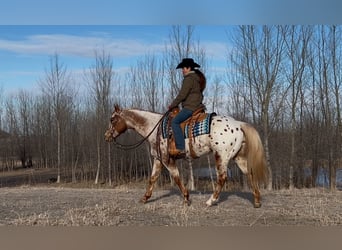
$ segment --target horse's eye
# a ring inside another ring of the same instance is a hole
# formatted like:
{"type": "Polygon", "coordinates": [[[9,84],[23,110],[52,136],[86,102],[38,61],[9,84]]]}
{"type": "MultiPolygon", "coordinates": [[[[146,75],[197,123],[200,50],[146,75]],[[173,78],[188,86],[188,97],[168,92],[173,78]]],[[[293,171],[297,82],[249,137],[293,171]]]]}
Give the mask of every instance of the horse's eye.
{"type": "Polygon", "coordinates": [[[112,123],[114,120],[113,116],[112,118],[111,116],[110,122],[112,123]]]}

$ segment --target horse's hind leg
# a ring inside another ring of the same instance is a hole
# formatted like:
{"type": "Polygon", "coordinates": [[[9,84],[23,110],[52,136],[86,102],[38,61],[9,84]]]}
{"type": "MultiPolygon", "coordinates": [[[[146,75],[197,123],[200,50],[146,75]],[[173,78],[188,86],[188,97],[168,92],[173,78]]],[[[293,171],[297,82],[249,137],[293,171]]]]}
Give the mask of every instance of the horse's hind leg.
{"type": "Polygon", "coordinates": [[[253,174],[248,172],[247,163],[247,159],[240,153],[244,151],[241,151],[235,159],[234,159],[237,164],[243,173],[243,174],[247,175],[249,185],[253,191],[254,201],[254,207],[257,208],[261,207],[260,194],[259,188],[258,184],[253,181],[253,174]]]}
{"type": "Polygon", "coordinates": [[[145,194],[141,200],[141,202],[146,203],[148,199],[152,196],[152,193],[155,183],[157,180],[160,174],[162,169],[162,165],[160,161],[156,159],[154,159],[152,173],[148,183],[148,185],[146,189],[146,193],[145,194]]]}
{"type": "Polygon", "coordinates": [[[227,179],[227,169],[228,159],[223,160],[221,156],[216,152],[215,155],[215,160],[217,176],[217,182],[216,187],[214,192],[211,196],[206,202],[207,206],[211,206],[217,203],[218,201],[219,196],[224,185],[227,179]]]}

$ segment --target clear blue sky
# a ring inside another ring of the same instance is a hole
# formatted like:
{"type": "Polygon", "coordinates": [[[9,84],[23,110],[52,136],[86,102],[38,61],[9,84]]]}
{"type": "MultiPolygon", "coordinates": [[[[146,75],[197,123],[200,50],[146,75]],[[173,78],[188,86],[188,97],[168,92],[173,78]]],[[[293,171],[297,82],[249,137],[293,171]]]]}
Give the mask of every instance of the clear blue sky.
{"type": "Polygon", "coordinates": [[[89,68],[94,58],[93,54],[95,49],[102,48],[106,49],[114,58],[114,69],[122,70],[132,65],[138,56],[142,56],[149,52],[158,53],[163,49],[172,24],[195,24],[195,31],[213,63],[222,66],[228,43],[226,28],[238,24],[320,24],[341,23],[341,17],[340,13],[342,2],[338,0],[290,0],[286,1],[264,0],[224,0],[194,1],[174,0],[170,1],[152,0],[61,0],[57,1],[37,0],[1,0],[0,5],[0,85],[7,91],[14,90],[18,88],[29,88],[41,78],[45,68],[49,66],[49,55],[58,53],[62,62],[72,71],[80,71],[89,68]]]}
{"type": "Polygon", "coordinates": [[[168,1],[160,0],[1,0],[0,5],[0,23],[5,24],[151,24],[206,24],[210,25],[225,24],[266,24],[270,23],[303,24],[340,23],[342,2],[338,0],[224,0],[203,0],[197,1],[175,0],[168,1]]]}

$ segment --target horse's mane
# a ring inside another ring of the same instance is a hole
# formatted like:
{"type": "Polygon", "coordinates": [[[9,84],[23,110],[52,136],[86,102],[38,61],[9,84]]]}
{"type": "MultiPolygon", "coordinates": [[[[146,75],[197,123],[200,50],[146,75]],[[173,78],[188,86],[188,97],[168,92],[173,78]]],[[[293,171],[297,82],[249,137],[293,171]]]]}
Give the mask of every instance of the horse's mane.
{"type": "Polygon", "coordinates": [[[133,107],[129,108],[121,107],[121,105],[117,103],[115,103],[114,106],[114,111],[119,112],[124,110],[137,111],[142,111],[152,113],[159,114],[161,113],[151,111],[149,110],[137,107],[133,107]]]}
{"type": "Polygon", "coordinates": [[[147,109],[139,108],[131,108],[126,110],[131,111],[135,112],[133,111],[138,111],[138,112],[140,111],[149,113],[159,115],[164,115],[161,113],[156,111],[152,111],[147,109]]]}

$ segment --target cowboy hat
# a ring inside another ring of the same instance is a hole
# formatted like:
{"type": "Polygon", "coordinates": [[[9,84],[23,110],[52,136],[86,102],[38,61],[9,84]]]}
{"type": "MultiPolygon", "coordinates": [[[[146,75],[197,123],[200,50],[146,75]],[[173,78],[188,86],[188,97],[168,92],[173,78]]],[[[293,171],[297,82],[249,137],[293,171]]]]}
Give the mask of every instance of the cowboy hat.
{"type": "Polygon", "coordinates": [[[197,67],[200,68],[200,65],[194,62],[195,61],[191,58],[184,58],[181,63],[180,62],[176,68],[177,69],[185,67],[189,67],[193,68],[197,67]]]}

